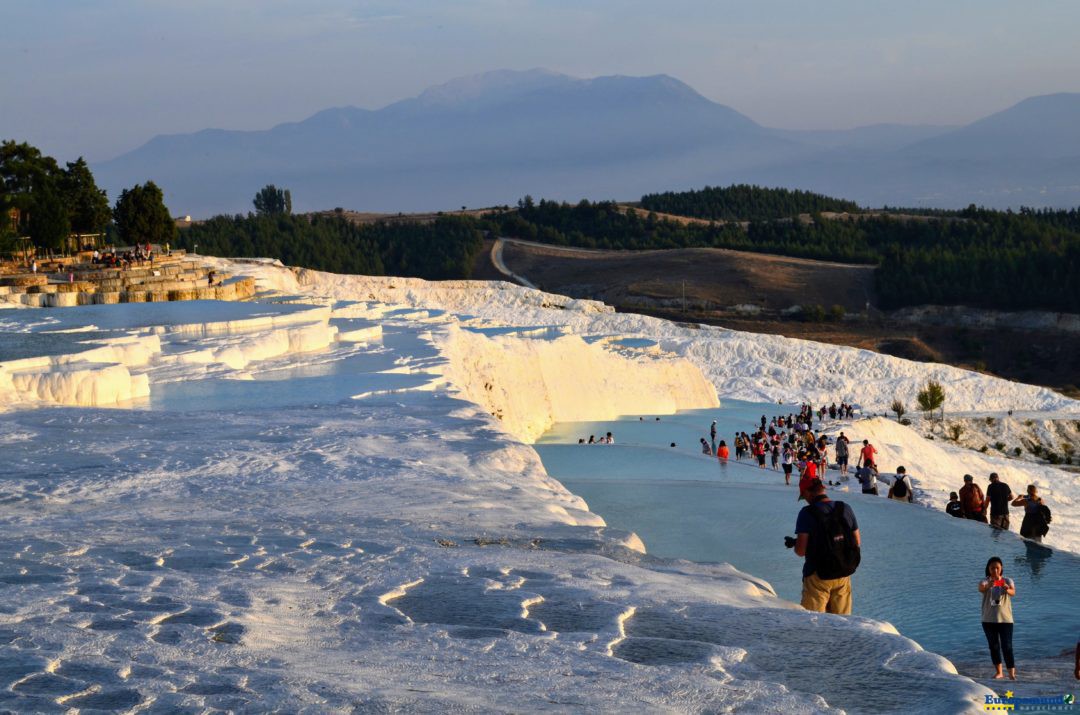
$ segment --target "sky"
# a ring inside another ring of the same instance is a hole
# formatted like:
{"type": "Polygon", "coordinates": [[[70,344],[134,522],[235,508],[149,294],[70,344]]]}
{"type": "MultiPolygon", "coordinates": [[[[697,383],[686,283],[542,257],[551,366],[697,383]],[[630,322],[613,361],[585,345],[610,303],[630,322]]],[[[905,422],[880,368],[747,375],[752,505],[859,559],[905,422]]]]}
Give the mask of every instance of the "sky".
{"type": "Polygon", "coordinates": [[[106,160],[141,145],[157,134],[184,133],[206,128],[261,129],[304,118],[326,107],[349,105],[375,109],[456,77],[498,69],[545,68],[579,77],[668,74],[767,126],[794,129],[839,129],[875,123],[964,124],[1038,94],[1080,91],[1080,43],[1075,42],[1080,6],[1075,0],[933,0],[741,0],[351,0],[0,0],[0,138],[28,141],[64,162],[81,155],[92,161],[106,160]]]}

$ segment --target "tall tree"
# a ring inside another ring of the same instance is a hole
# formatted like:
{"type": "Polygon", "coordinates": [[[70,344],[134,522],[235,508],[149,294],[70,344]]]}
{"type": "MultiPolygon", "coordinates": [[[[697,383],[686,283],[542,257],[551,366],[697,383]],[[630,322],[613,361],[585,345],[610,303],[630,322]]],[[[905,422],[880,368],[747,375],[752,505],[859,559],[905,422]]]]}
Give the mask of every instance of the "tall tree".
{"type": "Polygon", "coordinates": [[[105,191],[98,188],[91,172],[84,159],[80,157],[76,162],[67,163],[61,183],[72,231],[79,233],[97,233],[103,231],[111,217],[111,211],[105,191]]]}
{"type": "Polygon", "coordinates": [[[32,204],[28,224],[28,232],[35,246],[59,250],[63,250],[65,240],[70,233],[71,227],[61,188],[57,179],[51,176],[44,176],[36,180],[31,194],[32,204]]]}
{"type": "Polygon", "coordinates": [[[123,190],[117,201],[113,214],[120,240],[127,244],[150,242],[159,244],[172,241],[175,237],[176,231],[175,224],[163,201],[163,192],[153,181],[148,181],[144,184],[123,190]]]}
{"type": "Polygon", "coordinates": [[[292,208],[291,192],[286,189],[278,189],[274,184],[269,184],[261,189],[254,197],[253,204],[258,215],[270,216],[291,214],[292,208]]]}
{"type": "MultiPolygon", "coordinates": [[[[14,208],[18,213],[18,223],[12,229],[19,234],[30,232],[30,217],[40,210],[44,212],[62,210],[62,202],[59,206],[52,195],[57,189],[55,182],[61,172],[54,159],[44,155],[36,148],[26,143],[17,143],[13,141],[4,141],[0,146],[0,212],[6,224],[9,212],[14,208]],[[39,208],[34,205],[39,199],[46,202],[39,208]]],[[[44,215],[38,220],[39,228],[59,222],[59,217],[44,215]]]]}

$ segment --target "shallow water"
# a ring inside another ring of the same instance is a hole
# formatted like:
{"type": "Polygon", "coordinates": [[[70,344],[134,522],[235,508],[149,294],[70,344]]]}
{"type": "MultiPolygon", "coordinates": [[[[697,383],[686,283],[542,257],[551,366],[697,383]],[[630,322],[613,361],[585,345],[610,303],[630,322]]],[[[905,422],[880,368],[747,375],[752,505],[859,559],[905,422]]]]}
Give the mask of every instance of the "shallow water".
{"type": "MultiPolygon", "coordinates": [[[[796,487],[783,485],[783,474],[745,462],[722,464],[700,453],[699,437],[707,437],[710,421],[717,418],[719,435],[730,443],[736,429],[748,430],[762,415],[780,411],[777,406],[725,401],[723,409],[689,411],[655,420],[652,416],[625,418],[611,422],[557,424],[536,446],[548,472],[586,500],[611,526],[638,532],[652,555],[706,562],[727,562],[772,584],[781,597],[798,602],[801,584],[801,560],[783,546],[783,536],[792,534],[801,502],[796,502],[796,487]],[[617,444],[579,447],[577,438],[612,431],[617,444]]],[[[850,502],[857,516],[863,540],[863,562],[853,581],[855,614],[891,622],[904,634],[927,648],[951,658],[970,659],[987,650],[980,623],[981,598],[976,586],[988,557],[998,554],[1005,563],[1005,573],[1017,582],[1015,651],[1018,659],[1055,655],[1074,644],[1080,620],[1076,594],[1080,591],[1080,557],[1023,541],[1014,533],[995,532],[983,524],[946,517],[945,513],[833,488],[833,498],[850,502]]]]}

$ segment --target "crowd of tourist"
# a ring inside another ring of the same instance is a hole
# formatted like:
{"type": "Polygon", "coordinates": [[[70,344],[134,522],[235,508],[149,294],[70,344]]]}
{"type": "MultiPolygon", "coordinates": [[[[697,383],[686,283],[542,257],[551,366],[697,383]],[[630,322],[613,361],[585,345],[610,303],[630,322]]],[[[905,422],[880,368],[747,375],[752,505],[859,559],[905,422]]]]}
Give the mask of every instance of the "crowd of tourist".
{"type": "Polygon", "coordinates": [[[154,254],[151,244],[148,242],[144,244],[137,244],[129,249],[122,251],[110,248],[103,252],[96,249],[92,252],[91,260],[93,264],[113,268],[126,269],[133,265],[142,266],[146,262],[153,266],[154,254]]]}
{"type": "MultiPolygon", "coordinates": [[[[851,613],[851,579],[861,560],[861,535],[852,506],[829,499],[826,487],[846,482],[852,442],[842,430],[833,441],[814,433],[813,422],[853,417],[854,408],[845,404],[814,410],[804,403],[798,414],[762,418],[751,433],[739,432],[734,435],[735,461],[748,460],[764,470],[768,458],[772,470],[782,470],[787,485],[795,468],[799,473],[799,498],[807,501],[796,519],[795,537],[785,537],[785,544],[804,560],[801,605],[808,610],[846,615],[851,613]],[[828,447],[833,446],[835,482],[827,476],[830,465],[828,447]]],[[[1038,543],[1048,531],[1052,515],[1038,493],[1037,485],[1028,485],[1026,495],[1015,496],[997,473],[991,473],[985,495],[970,474],[964,475],[964,485],[959,492],[952,492],[945,512],[955,517],[982,521],[997,530],[1010,530],[1010,506],[1024,509],[1019,535],[1038,543]]],[[[994,555],[987,563],[977,589],[982,595],[981,622],[995,670],[993,677],[1017,679],[1013,648],[1013,622],[1012,601],[1016,595],[1016,583],[1004,576],[1002,560],[994,555]]],[[[855,472],[863,494],[878,495],[878,451],[866,438],[858,449],[855,472]]],[[[915,490],[905,466],[897,466],[886,497],[896,502],[913,503],[915,490]]],[[[701,438],[702,453],[712,453],[724,463],[730,458],[725,441],[715,445],[716,421],[709,429],[714,445],[701,438]]],[[[1080,643],[1077,644],[1075,677],[1080,680],[1080,643]]]]}

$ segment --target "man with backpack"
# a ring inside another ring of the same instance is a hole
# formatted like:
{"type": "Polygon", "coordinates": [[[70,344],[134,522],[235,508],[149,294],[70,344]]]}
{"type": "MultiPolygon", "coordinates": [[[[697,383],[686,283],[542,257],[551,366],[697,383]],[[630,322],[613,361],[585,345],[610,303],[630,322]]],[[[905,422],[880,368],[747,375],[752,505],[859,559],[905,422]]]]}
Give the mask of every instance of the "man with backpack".
{"type": "Polygon", "coordinates": [[[905,503],[911,503],[913,500],[913,490],[906,474],[906,469],[903,465],[896,468],[896,476],[888,492],[888,498],[905,503]]]}
{"type": "Polygon", "coordinates": [[[851,595],[850,576],[856,571],[861,559],[861,539],[856,518],[851,508],[843,502],[833,502],[828,497],[821,479],[814,479],[807,489],[810,503],[801,510],[797,518],[795,538],[785,536],[785,545],[793,546],[796,555],[804,557],[801,605],[808,610],[845,615],[851,614],[851,595]]]}

